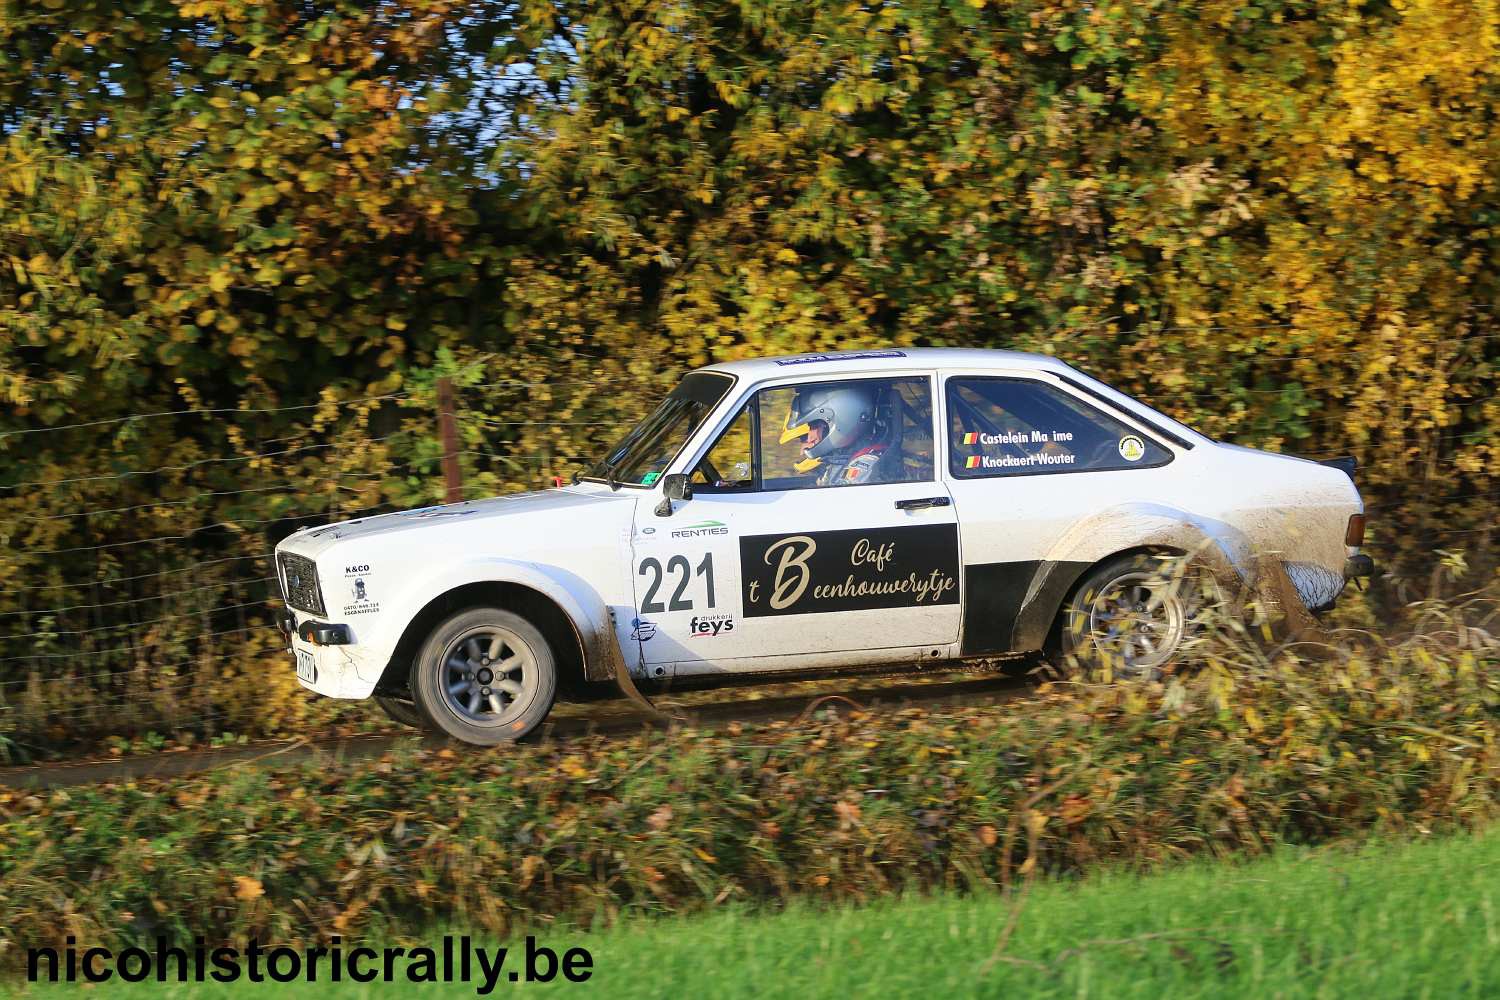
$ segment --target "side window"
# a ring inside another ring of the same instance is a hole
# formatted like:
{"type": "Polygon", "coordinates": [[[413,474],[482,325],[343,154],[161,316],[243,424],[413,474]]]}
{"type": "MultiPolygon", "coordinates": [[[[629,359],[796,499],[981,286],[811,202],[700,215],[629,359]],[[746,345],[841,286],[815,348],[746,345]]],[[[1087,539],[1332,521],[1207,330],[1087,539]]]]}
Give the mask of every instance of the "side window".
{"type": "Polygon", "coordinates": [[[934,478],[932,400],[928,378],[898,378],[819,382],[761,390],[753,401],[758,411],[758,443],[762,489],[781,490],[886,483],[930,481],[934,478]]]}
{"type": "Polygon", "coordinates": [[[745,406],[698,463],[690,478],[696,491],[711,493],[745,491],[753,488],[753,458],[751,449],[752,403],[745,406]]]}
{"type": "Polygon", "coordinates": [[[1165,448],[1121,422],[1044,383],[1026,379],[1002,378],[950,378],[947,382],[951,475],[962,478],[1153,467],[1167,463],[1173,457],[1165,448]]]}

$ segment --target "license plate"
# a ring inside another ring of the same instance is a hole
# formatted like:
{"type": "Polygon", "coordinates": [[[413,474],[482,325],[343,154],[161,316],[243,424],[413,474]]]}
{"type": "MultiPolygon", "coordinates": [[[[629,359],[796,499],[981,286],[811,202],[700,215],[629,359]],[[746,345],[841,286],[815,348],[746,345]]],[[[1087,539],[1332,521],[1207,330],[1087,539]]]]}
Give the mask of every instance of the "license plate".
{"type": "Polygon", "coordinates": [[[315,683],[317,676],[317,672],[315,658],[311,652],[297,649],[296,653],[297,663],[297,677],[301,680],[310,683],[315,683]]]}

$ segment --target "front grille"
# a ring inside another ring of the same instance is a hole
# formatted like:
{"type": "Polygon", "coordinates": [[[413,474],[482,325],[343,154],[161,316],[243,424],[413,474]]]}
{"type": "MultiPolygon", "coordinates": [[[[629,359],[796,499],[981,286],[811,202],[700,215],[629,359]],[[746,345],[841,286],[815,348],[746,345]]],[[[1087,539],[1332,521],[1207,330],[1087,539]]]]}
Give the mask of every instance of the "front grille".
{"type": "Polygon", "coordinates": [[[316,565],[312,560],[289,552],[280,552],[278,558],[284,599],[289,606],[297,610],[320,616],[326,614],[318,581],[316,565]]]}

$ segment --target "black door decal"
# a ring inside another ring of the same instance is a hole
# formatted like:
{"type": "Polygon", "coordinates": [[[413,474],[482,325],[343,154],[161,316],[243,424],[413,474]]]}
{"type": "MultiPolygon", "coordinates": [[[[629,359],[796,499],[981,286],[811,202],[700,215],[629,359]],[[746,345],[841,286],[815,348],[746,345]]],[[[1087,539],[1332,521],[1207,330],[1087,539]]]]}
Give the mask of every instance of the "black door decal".
{"type": "Polygon", "coordinates": [[[957,526],[948,524],[750,536],[739,539],[745,617],[753,617],[956,604],[959,599],[957,526]]]}

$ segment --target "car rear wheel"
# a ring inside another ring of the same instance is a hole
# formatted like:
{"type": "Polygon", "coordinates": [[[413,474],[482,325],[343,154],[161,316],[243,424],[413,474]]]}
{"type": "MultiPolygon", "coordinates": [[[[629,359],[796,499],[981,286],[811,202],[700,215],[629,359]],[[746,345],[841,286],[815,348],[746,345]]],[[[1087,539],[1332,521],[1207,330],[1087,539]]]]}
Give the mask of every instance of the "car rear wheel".
{"type": "Polygon", "coordinates": [[[383,695],[376,695],[374,700],[389,718],[402,725],[420,729],[426,728],[425,723],[421,714],[412,701],[391,696],[383,695]]]}
{"type": "Polygon", "coordinates": [[[1087,667],[1104,670],[1117,678],[1154,679],[1178,656],[1187,640],[1202,627],[1206,609],[1212,602],[1212,579],[1177,558],[1140,553],[1109,560],[1089,574],[1081,583],[1063,610],[1061,626],[1061,652],[1087,667]]]}
{"type": "Polygon", "coordinates": [[[538,727],[549,713],[556,696],[557,674],[552,650],[540,630],[520,615],[497,608],[481,607],[462,611],[441,622],[428,637],[413,663],[410,685],[417,708],[433,729],[470,744],[488,746],[520,740],[538,727]]]}

